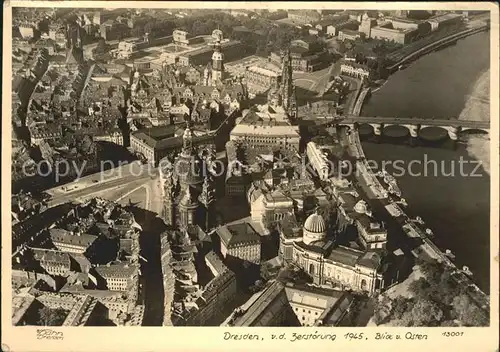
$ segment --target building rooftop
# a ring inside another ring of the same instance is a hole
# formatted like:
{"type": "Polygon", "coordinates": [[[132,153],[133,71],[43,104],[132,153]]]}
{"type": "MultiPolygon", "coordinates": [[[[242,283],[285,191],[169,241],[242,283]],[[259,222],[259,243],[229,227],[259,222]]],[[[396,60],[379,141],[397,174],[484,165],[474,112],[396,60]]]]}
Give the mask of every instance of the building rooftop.
{"type": "Polygon", "coordinates": [[[381,257],[379,253],[370,251],[364,254],[358,262],[358,264],[372,269],[376,269],[380,267],[381,261],[381,257]]]}
{"type": "Polygon", "coordinates": [[[97,239],[97,236],[86,234],[73,233],[69,231],[63,229],[57,228],[53,228],[49,230],[49,231],[52,242],[65,244],[72,245],[76,245],[87,248],[97,239]]]}
{"type": "Polygon", "coordinates": [[[70,264],[70,257],[68,253],[56,250],[46,249],[33,248],[32,250],[34,259],[38,261],[51,262],[69,266],[70,264]]]}
{"type": "Polygon", "coordinates": [[[110,278],[128,278],[136,274],[138,270],[137,266],[131,264],[124,262],[126,263],[116,263],[99,266],[95,268],[96,272],[105,279],[110,278]]]}
{"type": "Polygon", "coordinates": [[[279,73],[275,71],[257,66],[251,66],[247,68],[248,71],[256,73],[262,75],[272,77],[278,77],[279,75],[279,73]]]}
{"type": "Polygon", "coordinates": [[[426,20],[428,21],[439,22],[443,22],[449,20],[454,19],[458,17],[461,17],[461,15],[452,13],[445,13],[447,14],[437,15],[426,20]]]}
{"type": "Polygon", "coordinates": [[[202,297],[205,302],[209,302],[211,300],[219,293],[221,288],[229,284],[230,282],[235,280],[236,278],[234,273],[228,270],[224,270],[220,275],[218,275],[208,283],[203,292],[202,297]]]}
{"type": "Polygon", "coordinates": [[[293,200],[289,197],[285,195],[282,191],[278,189],[270,193],[265,193],[265,198],[266,202],[271,203],[269,202],[279,203],[283,202],[288,203],[293,203],[293,200]]]}
{"type": "Polygon", "coordinates": [[[286,294],[284,290],[284,285],[277,281],[276,281],[263,291],[261,295],[250,306],[246,312],[234,322],[234,326],[255,326],[264,325],[262,321],[265,315],[273,316],[279,312],[288,304],[286,294]]]}
{"type": "Polygon", "coordinates": [[[231,246],[245,244],[260,244],[260,237],[255,230],[250,224],[245,222],[246,223],[241,223],[223,226],[217,229],[217,233],[226,246],[231,246]]]}
{"type": "Polygon", "coordinates": [[[341,29],[343,30],[339,31],[345,34],[353,36],[358,35],[360,35],[360,32],[355,30],[345,29],[341,29]]]}
{"type": "Polygon", "coordinates": [[[307,244],[301,241],[302,242],[297,242],[294,244],[301,248],[311,252],[314,252],[319,254],[323,254],[327,253],[329,249],[333,246],[333,242],[330,240],[319,240],[309,243],[311,244],[307,244]]]}
{"type": "Polygon", "coordinates": [[[294,215],[295,214],[289,213],[291,214],[286,214],[282,221],[279,224],[280,229],[282,233],[285,238],[298,238],[302,237],[302,226],[299,225],[294,215]]]}
{"type": "Polygon", "coordinates": [[[411,32],[417,30],[413,28],[390,28],[378,26],[377,27],[373,27],[372,30],[377,30],[395,33],[406,33],[411,32]]]}
{"type": "Polygon", "coordinates": [[[283,137],[287,136],[294,137],[299,137],[298,126],[287,126],[279,125],[275,126],[259,125],[251,125],[238,124],[231,132],[232,135],[260,135],[270,137],[274,136],[279,137],[283,137]]]}
{"type": "Polygon", "coordinates": [[[394,16],[389,18],[388,19],[388,20],[398,22],[410,24],[417,24],[422,21],[411,19],[394,16]]]}
{"type": "Polygon", "coordinates": [[[340,60],[340,64],[343,65],[351,66],[351,67],[364,69],[365,70],[369,70],[368,66],[366,65],[357,63],[352,61],[340,60]]]}
{"type": "Polygon", "coordinates": [[[211,270],[214,276],[218,276],[219,275],[226,270],[227,270],[227,268],[216,253],[212,250],[211,251],[207,253],[205,257],[205,261],[207,265],[211,270]]]}
{"type": "Polygon", "coordinates": [[[332,307],[344,294],[344,292],[327,289],[317,287],[307,286],[296,286],[292,284],[287,284],[285,287],[285,291],[289,302],[297,304],[304,305],[316,308],[325,309],[332,307]]]}
{"type": "Polygon", "coordinates": [[[319,325],[326,326],[337,326],[338,324],[344,316],[351,304],[354,298],[349,294],[344,293],[342,297],[337,300],[330,309],[324,311],[322,315],[319,317],[320,323],[319,325]]]}
{"type": "Polygon", "coordinates": [[[332,249],[326,259],[353,267],[355,266],[359,259],[363,256],[363,252],[346,247],[342,246],[337,247],[332,249]]]}

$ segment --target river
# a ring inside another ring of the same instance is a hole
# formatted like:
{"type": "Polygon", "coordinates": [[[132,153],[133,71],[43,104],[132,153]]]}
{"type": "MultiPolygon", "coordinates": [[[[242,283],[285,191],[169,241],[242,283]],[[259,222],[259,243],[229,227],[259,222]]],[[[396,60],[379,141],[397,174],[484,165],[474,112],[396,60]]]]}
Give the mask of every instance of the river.
{"type": "MultiPolygon", "coordinates": [[[[465,265],[472,271],[474,281],[488,294],[490,285],[490,208],[489,145],[487,136],[473,135],[458,143],[456,149],[451,147],[451,142],[445,138],[442,142],[410,147],[407,142],[408,138],[396,138],[384,137],[381,143],[375,143],[370,136],[363,138],[363,145],[366,157],[380,163],[384,160],[422,161],[426,159],[436,161],[439,169],[444,165],[446,174],[450,173],[454,161],[454,175],[447,176],[434,172],[435,165],[430,160],[427,174],[419,177],[407,174],[397,177],[403,196],[409,204],[408,213],[412,216],[419,215],[434,232],[435,242],[442,250],[451,249],[458,267],[465,265]],[[472,174],[476,160],[483,161],[479,171],[472,174]],[[461,173],[458,164],[460,158],[467,162],[461,173]]],[[[489,81],[490,53],[489,46],[490,32],[483,32],[459,41],[454,45],[425,56],[414,62],[407,68],[392,75],[384,86],[374,93],[364,106],[361,115],[367,116],[433,117],[475,120],[489,120],[489,81]]],[[[389,127],[396,135],[398,127],[389,127]]],[[[418,172],[418,167],[413,167],[413,173],[418,172]]],[[[395,170],[388,167],[389,172],[395,170]]]]}

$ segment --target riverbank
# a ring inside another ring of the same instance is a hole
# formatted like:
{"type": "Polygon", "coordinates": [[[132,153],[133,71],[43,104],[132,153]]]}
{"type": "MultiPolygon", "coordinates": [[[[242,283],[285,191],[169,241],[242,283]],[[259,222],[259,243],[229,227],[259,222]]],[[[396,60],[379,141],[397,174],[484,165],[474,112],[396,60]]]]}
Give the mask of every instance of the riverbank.
{"type": "MultiPolygon", "coordinates": [[[[483,71],[472,88],[467,98],[464,108],[460,114],[459,119],[463,120],[490,121],[490,69],[483,71]]],[[[467,138],[467,150],[468,154],[481,162],[485,171],[490,175],[490,150],[489,137],[484,135],[472,135],[467,138]]]]}
{"type": "MultiPolygon", "coordinates": [[[[489,115],[477,112],[481,99],[470,98],[485,87],[489,78],[486,72],[490,65],[490,33],[483,32],[460,40],[454,45],[421,57],[403,70],[393,73],[383,88],[373,93],[363,106],[362,116],[387,116],[433,118],[450,118],[487,119],[489,115]]],[[[455,262],[458,267],[467,266],[473,274],[473,280],[486,293],[490,293],[490,178],[486,171],[476,170],[475,174],[481,173],[484,177],[469,177],[460,175],[455,169],[455,177],[448,177],[437,173],[435,177],[432,173],[425,177],[413,177],[407,173],[397,178],[397,182],[409,207],[404,210],[412,217],[420,216],[435,235],[433,241],[442,251],[449,249],[455,256],[455,262]]],[[[459,157],[468,162],[464,166],[465,175],[471,175],[476,166],[472,161],[477,159],[470,152],[481,147],[478,143],[460,143],[456,149],[452,149],[449,141],[444,140],[442,146],[422,144],[416,148],[410,148],[401,140],[386,138],[383,143],[373,143],[367,137],[362,143],[366,157],[380,164],[385,160],[421,161],[424,166],[424,156],[449,170],[449,165],[453,165],[459,157]]],[[[481,138],[477,131],[460,134],[464,137],[471,136],[476,140],[481,138]]],[[[394,168],[388,166],[387,170],[390,174],[395,172],[394,168]]],[[[489,158],[483,157],[486,167],[489,158]]],[[[482,93],[488,96],[487,89],[482,93]]],[[[490,155],[488,151],[482,155],[490,155]]],[[[483,144],[487,149],[487,142],[483,144]]]]}

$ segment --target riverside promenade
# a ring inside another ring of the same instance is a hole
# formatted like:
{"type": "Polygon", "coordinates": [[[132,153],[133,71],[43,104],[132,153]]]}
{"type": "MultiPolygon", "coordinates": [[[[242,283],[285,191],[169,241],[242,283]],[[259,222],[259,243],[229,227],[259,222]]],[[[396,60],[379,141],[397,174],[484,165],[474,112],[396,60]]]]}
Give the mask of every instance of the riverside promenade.
{"type": "MultiPolygon", "coordinates": [[[[404,232],[409,239],[414,238],[420,239],[421,243],[419,246],[412,250],[412,254],[417,258],[425,257],[434,259],[448,266],[452,271],[453,277],[460,286],[465,287],[470,298],[484,311],[489,313],[489,296],[482,292],[479,288],[464,271],[457,268],[454,262],[434,244],[425,231],[414,223],[408,215],[403,212],[396,202],[388,199],[388,192],[378,179],[371,169],[365,157],[357,129],[351,128],[347,131],[348,151],[349,155],[356,160],[356,166],[358,170],[355,174],[360,185],[366,185],[372,196],[382,203],[387,210],[389,205],[399,210],[398,216],[393,216],[401,226],[404,232]]],[[[364,100],[365,96],[358,93],[358,98],[354,106],[358,106],[363,104],[359,100],[364,100]]]]}
{"type": "Polygon", "coordinates": [[[395,70],[401,65],[405,64],[421,56],[448,45],[458,40],[466,37],[480,32],[488,29],[490,27],[486,24],[479,23],[472,28],[468,28],[457,33],[451,34],[450,35],[433,42],[429,43],[422,43],[423,46],[414,48],[415,50],[401,57],[394,56],[398,54],[398,52],[391,54],[394,58],[396,62],[386,68],[391,72],[395,70]]]}

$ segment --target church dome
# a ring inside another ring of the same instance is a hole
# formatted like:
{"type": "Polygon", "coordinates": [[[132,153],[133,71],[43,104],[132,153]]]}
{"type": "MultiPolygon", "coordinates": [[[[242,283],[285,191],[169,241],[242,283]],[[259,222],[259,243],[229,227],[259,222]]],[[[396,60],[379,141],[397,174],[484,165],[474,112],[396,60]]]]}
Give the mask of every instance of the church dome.
{"type": "Polygon", "coordinates": [[[326,224],[322,216],[321,215],[317,213],[312,213],[306,220],[304,227],[305,230],[315,233],[321,233],[326,231],[326,224]]]}
{"type": "Polygon", "coordinates": [[[303,229],[303,241],[306,245],[316,241],[322,240],[326,235],[327,230],[327,226],[325,221],[321,215],[317,213],[313,213],[306,220],[303,229]]]}

